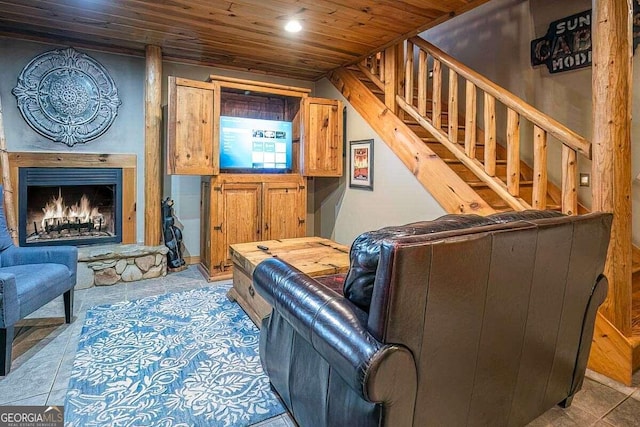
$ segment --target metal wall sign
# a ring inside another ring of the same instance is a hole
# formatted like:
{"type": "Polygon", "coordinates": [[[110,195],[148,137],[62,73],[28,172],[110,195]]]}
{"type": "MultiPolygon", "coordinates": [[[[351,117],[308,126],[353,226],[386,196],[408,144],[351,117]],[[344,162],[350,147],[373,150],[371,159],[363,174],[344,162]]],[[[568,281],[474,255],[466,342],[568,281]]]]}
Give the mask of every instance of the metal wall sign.
{"type": "Polygon", "coordinates": [[[577,14],[551,22],[545,36],[531,41],[531,66],[546,65],[550,73],[555,73],[577,69],[590,66],[592,62],[591,23],[591,9],[577,14]]]}
{"type": "Polygon", "coordinates": [[[85,143],[102,135],[111,125],[115,119],[120,102],[115,83],[105,68],[93,58],[72,48],[45,52],[31,60],[20,73],[17,86],[11,91],[17,97],[18,107],[27,123],[37,132],[49,139],[72,146],[78,143],[85,143]]]}
{"type": "MultiPolygon", "coordinates": [[[[545,36],[531,41],[531,60],[532,66],[546,65],[550,73],[557,73],[592,66],[592,47],[591,36],[592,10],[587,10],[576,14],[551,22],[545,36]]],[[[640,41],[640,0],[633,0],[633,46],[634,52],[640,41]]]]}

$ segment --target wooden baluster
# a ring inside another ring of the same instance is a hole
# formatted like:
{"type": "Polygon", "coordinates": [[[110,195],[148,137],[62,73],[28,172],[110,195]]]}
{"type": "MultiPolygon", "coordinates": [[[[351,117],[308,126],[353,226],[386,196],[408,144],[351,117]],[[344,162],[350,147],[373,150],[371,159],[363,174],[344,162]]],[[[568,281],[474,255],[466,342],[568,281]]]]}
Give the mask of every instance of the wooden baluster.
{"type": "Polygon", "coordinates": [[[532,208],[546,210],[547,188],[548,179],[547,176],[547,135],[545,131],[534,124],[534,158],[533,179],[532,208]]]}
{"type": "Polygon", "coordinates": [[[576,151],[565,145],[563,145],[562,150],[562,212],[568,215],[577,215],[577,156],[576,151]]]}
{"type": "Polygon", "coordinates": [[[466,109],[465,113],[466,117],[465,134],[465,152],[468,157],[475,158],[476,150],[476,125],[477,103],[477,92],[476,87],[472,82],[468,81],[466,83],[466,109]]]}
{"type": "Polygon", "coordinates": [[[433,82],[432,105],[432,118],[433,124],[437,129],[441,129],[442,123],[442,106],[441,102],[442,98],[442,70],[441,63],[438,59],[434,59],[433,66],[433,82]]]}
{"type": "Polygon", "coordinates": [[[372,55],[370,58],[370,71],[373,76],[377,75],[378,71],[378,59],[376,55],[372,55]]]}
{"type": "Polygon", "coordinates": [[[402,92],[400,92],[403,69],[402,56],[402,45],[398,44],[387,48],[385,51],[385,76],[384,80],[385,104],[390,111],[397,115],[399,114],[399,109],[396,100],[396,96],[402,92]]]}
{"type": "Polygon", "coordinates": [[[426,117],[427,113],[427,82],[428,78],[427,69],[427,61],[428,59],[427,52],[421,49],[419,51],[418,74],[418,111],[421,116],[426,117]]]}
{"type": "Polygon", "coordinates": [[[379,79],[383,82],[384,82],[385,76],[385,62],[384,51],[382,51],[377,54],[378,55],[379,63],[378,69],[379,73],[379,79]]]}
{"type": "Polygon", "coordinates": [[[485,92],[484,95],[484,124],[485,128],[484,133],[485,133],[484,148],[484,164],[485,172],[492,177],[496,175],[496,128],[495,105],[495,98],[491,95],[485,92]]]}
{"type": "Polygon", "coordinates": [[[520,117],[518,113],[509,108],[508,110],[507,125],[507,187],[510,194],[514,196],[519,196],[520,178],[520,117]]]}
{"type": "Polygon", "coordinates": [[[409,41],[406,42],[405,63],[405,100],[408,104],[413,106],[413,87],[414,52],[414,44],[409,41]]]}
{"type": "Polygon", "coordinates": [[[448,129],[449,141],[457,143],[458,137],[458,75],[453,69],[449,69],[449,92],[448,115],[448,129]]]}

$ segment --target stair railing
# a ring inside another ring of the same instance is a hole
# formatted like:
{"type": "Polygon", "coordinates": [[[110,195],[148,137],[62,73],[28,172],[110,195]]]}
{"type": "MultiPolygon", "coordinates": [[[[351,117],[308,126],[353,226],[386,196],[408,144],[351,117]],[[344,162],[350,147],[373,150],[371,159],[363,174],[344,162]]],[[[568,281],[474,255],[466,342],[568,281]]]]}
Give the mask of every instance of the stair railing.
{"type": "Polygon", "coordinates": [[[398,48],[394,47],[370,56],[358,65],[359,69],[382,90],[389,90],[390,85],[385,85],[385,69],[397,68],[385,60],[385,54],[396,48],[396,59],[403,62],[403,75],[395,78],[404,80],[404,88],[399,83],[394,89],[396,106],[410,116],[430,133],[514,210],[547,208],[548,179],[547,162],[547,135],[553,135],[562,145],[562,161],[561,210],[567,214],[577,214],[577,153],[591,160],[591,143],[552,118],[448,55],[432,44],[419,37],[414,37],[404,42],[404,50],[398,53],[398,48]],[[533,172],[531,205],[521,197],[520,148],[522,120],[530,122],[533,126],[533,172]],[[498,135],[505,135],[507,182],[496,176],[496,147],[498,135]],[[506,123],[502,133],[497,133],[496,103],[502,104],[501,108],[506,108],[506,123]],[[459,81],[464,83],[465,116],[463,125],[459,123],[459,81]],[[447,111],[443,113],[443,75],[448,74],[447,111]],[[476,158],[476,151],[479,139],[484,143],[484,155],[482,161],[476,158]],[[478,91],[483,98],[483,111],[478,111],[478,91]],[[464,130],[464,145],[458,142],[460,129],[464,130]],[[483,129],[478,129],[479,113],[483,119],[483,129]],[[445,113],[448,123],[443,127],[445,113]]]}

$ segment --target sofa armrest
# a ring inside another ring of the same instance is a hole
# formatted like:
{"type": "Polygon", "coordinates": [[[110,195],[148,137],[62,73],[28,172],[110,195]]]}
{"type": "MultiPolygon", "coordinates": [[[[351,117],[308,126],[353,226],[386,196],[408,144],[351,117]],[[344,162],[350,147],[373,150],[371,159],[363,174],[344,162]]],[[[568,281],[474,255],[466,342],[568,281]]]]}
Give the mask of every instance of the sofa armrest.
{"type": "MultiPolygon", "coordinates": [[[[403,346],[381,344],[366,329],[366,313],[345,298],[320,284],[316,281],[282,260],[272,258],[259,263],[253,274],[254,287],[291,326],[302,337],[318,352],[356,393],[363,398],[372,402],[413,402],[417,383],[415,363],[412,354],[403,346]],[[398,398],[410,395],[409,399],[398,398]]],[[[395,406],[394,409],[413,412],[413,403],[410,408],[395,406]]]]}
{"type": "Polygon", "coordinates": [[[4,328],[14,325],[19,319],[19,305],[17,295],[17,290],[15,278],[13,274],[2,272],[0,270],[0,327],[4,328]]]}
{"type": "Polygon", "coordinates": [[[53,263],[66,265],[75,277],[77,270],[78,251],[76,247],[72,246],[52,246],[30,247],[19,247],[13,246],[0,253],[2,267],[18,265],[49,263],[53,263]]]}

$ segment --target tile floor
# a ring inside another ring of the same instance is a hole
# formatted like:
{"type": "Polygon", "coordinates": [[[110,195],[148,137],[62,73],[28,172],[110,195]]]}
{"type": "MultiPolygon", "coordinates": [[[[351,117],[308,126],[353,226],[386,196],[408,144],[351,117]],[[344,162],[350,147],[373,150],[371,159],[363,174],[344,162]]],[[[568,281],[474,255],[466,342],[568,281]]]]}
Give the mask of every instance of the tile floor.
{"type": "MultiPolygon", "coordinates": [[[[14,358],[10,375],[0,378],[0,405],[63,405],[79,337],[87,307],[135,299],[170,292],[175,292],[216,284],[207,282],[195,267],[191,267],[181,272],[172,273],[163,278],[153,279],[107,287],[97,287],[75,291],[75,321],[69,325],[64,324],[62,298],[57,299],[21,322],[16,330],[13,352],[14,358]]],[[[582,391],[574,398],[573,405],[566,410],[556,407],[548,411],[529,425],[534,427],[549,426],[572,426],[625,427],[640,426],[640,372],[636,373],[632,387],[626,387],[594,372],[588,371],[582,391]]],[[[295,427],[295,422],[286,414],[254,425],[254,427],[295,427]]]]}

